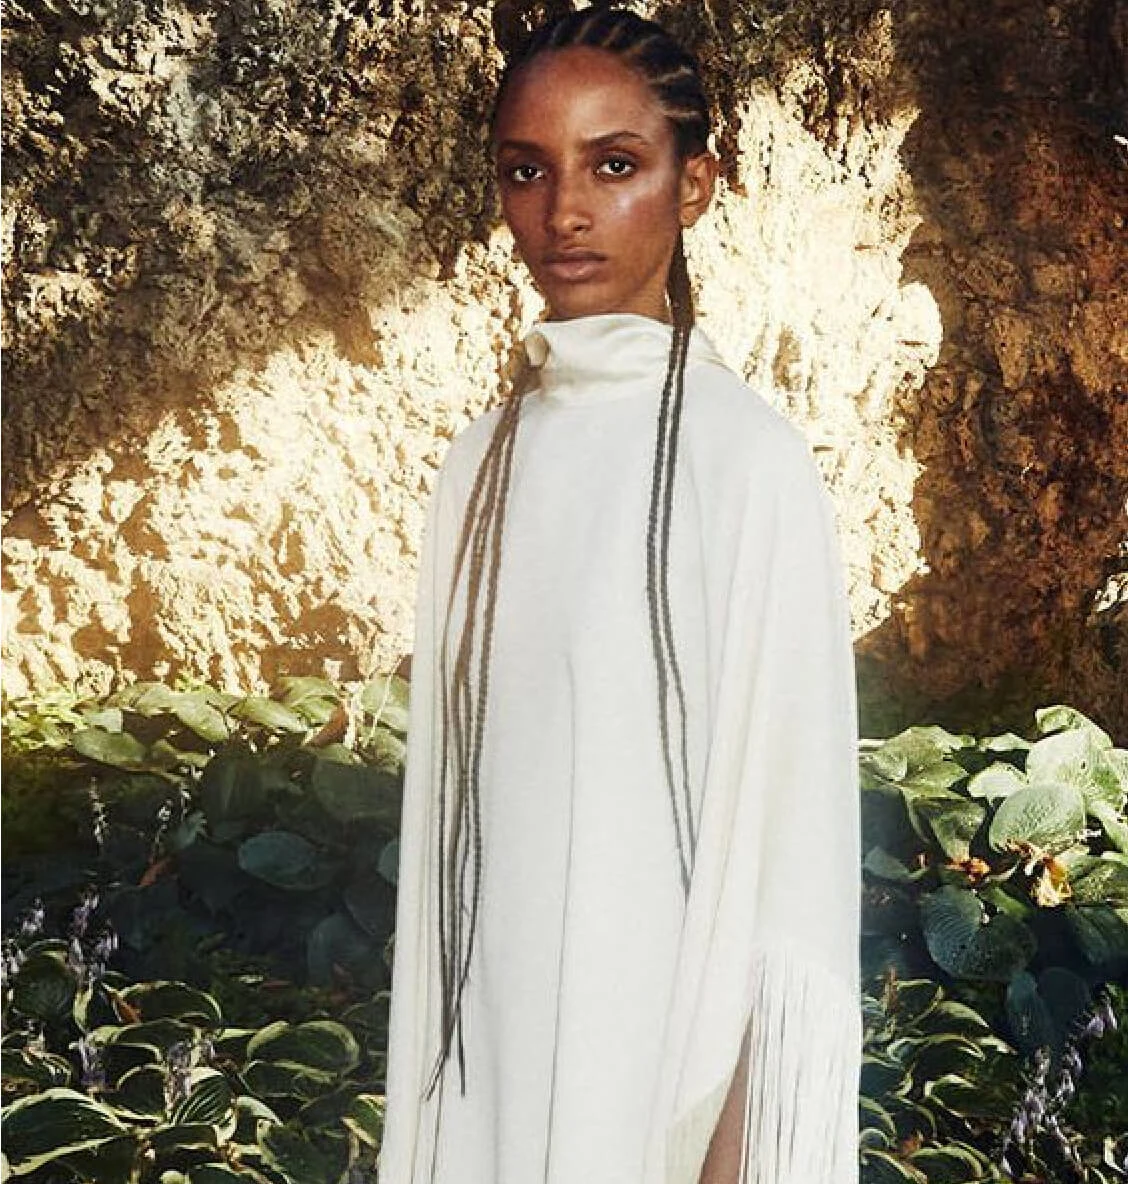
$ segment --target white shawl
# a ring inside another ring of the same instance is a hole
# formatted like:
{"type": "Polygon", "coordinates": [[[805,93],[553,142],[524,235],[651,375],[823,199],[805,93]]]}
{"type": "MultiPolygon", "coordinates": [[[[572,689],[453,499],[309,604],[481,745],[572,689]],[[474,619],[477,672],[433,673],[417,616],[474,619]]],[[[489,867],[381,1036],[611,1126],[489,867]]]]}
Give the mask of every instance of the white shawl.
{"type": "Polygon", "coordinates": [[[802,437],[732,373],[698,329],[691,340],[675,501],[671,587],[676,635],[692,701],[691,742],[700,832],[688,901],[680,894],[661,778],[643,587],[643,534],[655,418],[670,340],[670,327],[644,317],[618,314],[540,324],[525,341],[541,383],[522,406],[509,520],[506,526],[484,771],[486,908],[471,984],[466,1098],[450,1065],[440,1106],[422,1096],[439,1047],[435,875],[439,731],[436,653],[445,614],[453,549],[470,484],[499,412],[486,414],[454,441],[431,503],[420,576],[402,837],[382,1184],[534,1184],[696,1184],[747,1030],[751,1043],[742,1184],[854,1184],[858,1173],[856,1104],[861,1038],[858,959],[860,869],[854,686],[848,615],[829,501],[802,437]],[[636,1067],[644,1064],[646,1086],[618,1087],[636,1067]]]}

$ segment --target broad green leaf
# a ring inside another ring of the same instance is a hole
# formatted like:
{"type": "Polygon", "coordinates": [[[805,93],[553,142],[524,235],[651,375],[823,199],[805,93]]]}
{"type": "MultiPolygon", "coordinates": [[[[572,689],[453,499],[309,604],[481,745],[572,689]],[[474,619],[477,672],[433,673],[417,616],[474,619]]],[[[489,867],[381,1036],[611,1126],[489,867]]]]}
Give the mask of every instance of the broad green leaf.
{"type": "Polygon", "coordinates": [[[945,999],[917,1022],[916,1026],[923,1034],[944,1033],[960,1034],[971,1037],[979,1038],[991,1031],[991,1026],[980,1014],[971,1007],[958,1001],[945,999]]]}
{"type": "Polygon", "coordinates": [[[120,708],[112,706],[101,709],[83,710],[81,714],[86,727],[98,728],[111,732],[120,733],[123,728],[123,716],[120,708]]]}
{"type": "Polygon", "coordinates": [[[110,698],[107,702],[147,717],[173,713],[178,695],[175,691],[161,683],[147,681],[135,683],[116,692],[110,698]]]}
{"type": "Polygon", "coordinates": [[[1009,1123],[1013,1115],[1016,1092],[1014,1085],[1009,1085],[1005,1088],[993,1088],[986,1082],[985,1075],[980,1071],[975,1081],[956,1075],[949,1075],[934,1081],[926,1082],[922,1091],[924,1098],[935,1103],[957,1117],[991,1121],[999,1123],[1009,1123]]]}
{"type": "Polygon", "coordinates": [[[1049,1008],[1038,992],[1037,981],[1033,975],[1025,971],[1019,971],[1008,984],[1005,1003],[1007,1019],[1018,1047],[1027,1052],[1032,1052],[1039,1047],[1053,1044],[1055,1040],[1055,1028],[1049,1008]]]}
{"type": "Polygon", "coordinates": [[[13,985],[12,1006],[23,1015],[49,1022],[57,1020],[71,1011],[77,987],[76,975],[65,965],[65,957],[61,952],[52,950],[33,953],[28,957],[16,976],[13,985]]]}
{"type": "Polygon", "coordinates": [[[1015,754],[1029,750],[1032,746],[1031,742],[1012,732],[1007,732],[999,735],[987,737],[981,740],[978,745],[980,751],[999,754],[1008,753],[1015,754]]]}
{"type": "Polygon", "coordinates": [[[331,719],[342,704],[338,690],[326,679],[310,676],[287,676],[280,680],[284,691],[280,698],[283,703],[297,712],[311,724],[320,727],[331,719]]]}
{"type": "Polygon", "coordinates": [[[334,1075],[322,1071],[306,1070],[300,1066],[283,1062],[275,1063],[251,1059],[245,1066],[241,1075],[248,1089],[259,1098],[306,1100],[320,1096],[334,1079],[334,1075]]]}
{"type": "Polygon", "coordinates": [[[1071,867],[1069,876],[1074,904],[1103,904],[1115,907],[1128,907],[1128,866],[1116,860],[1105,858],[1090,858],[1079,866],[1071,867]]]}
{"type": "Polygon", "coordinates": [[[377,1046],[386,1045],[386,1037],[388,1029],[390,1005],[390,991],[385,990],[374,993],[362,1001],[350,1007],[344,1012],[342,1018],[352,1030],[358,1028],[375,1036],[377,1046]]]}
{"type": "Polygon", "coordinates": [[[1035,744],[1027,756],[1026,771],[1030,782],[1043,781],[1053,783],[1063,782],[1078,787],[1090,807],[1097,802],[1104,802],[1118,809],[1124,805],[1126,787],[1121,782],[1115,761],[1110,761],[1108,755],[1110,747],[1088,729],[1066,731],[1049,736],[1035,744]]]}
{"type": "Polygon", "coordinates": [[[100,728],[90,728],[73,732],[71,742],[76,751],[88,758],[113,767],[129,770],[142,769],[147,763],[147,747],[127,732],[110,732],[100,728]]]}
{"type": "Polygon", "coordinates": [[[1035,720],[1039,733],[1043,736],[1068,730],[1075,730],[1089,734],[1101,748],[1110,748],[1113,742],[1106,732],[1078,710],[1067,705],[1057,705],[1035,710],[1035,720]]]}
{"type": "Polygon", "coordinates": [[[941,1033],[927,1036],[906,1038],[912,1044],[903,1050],[896,1047],[900,1042],[895,1040],[889,1047],[890,1054],[899,1057],[911,1069],[913,1080],[917,1084],[949,1074],[966,1074],[972,1077],[984,1057],[984,1052],[975,1042],[961,1035],[952,1033],[941,1033]]]}
{"type": "Polygon", "coordinates": [[[387,881],[394,885],[398,883],[399,854],[400,850],[398,838],[390,841],[382,848],[378,862],[378,871],[387,881]]]}
{"type": "Polygon", "coordinates": [[[1030,899],[1028,895],[1017,897],[1007,890],[1003,885],[996,883],[988,883],[978,889],[979,898],[986,906],[1007,914],[1020,921],[1028,920],[1038,911],[1038,907],[1030,899]]]}
{"type": "Polygon", "coordinates": [[[121,992],[123,998],[139,1012],[143,1021],[163,1019],[176,1019],[194,1023],[199,1022],[206,1026],[220,1026],[223,1021],[222,1011],[217,1001],[208,993],[180,982],[150,981],[136,984],[127,988],[121,992]]]}
{"type": "Polygon", "coordinates": [[[954,977],[1006,982],[1028,963],[1037,948],[1035,936],[1023,923],[1004,913],[998,913],[987,922],[981,902],[973,891],[949,886],[921,898],[921,913],[927,947],[934,961],[954,977]]]}
{"type": "Polygon", "coordinates": [[[361,1090],[360,1084],[346,1080],[344,1082],[302,1105],[292,1118],[299,1125],[308,1130],[335,1130],[354,1099],[361,1090]]]}
{"type": "Polygon", "coordinates": [[[868,1054],[863,1057],[860,1079],[862,1093],[868,1097],[879,1099],[890,1095],[905,1093],[911,1087],[912,1081],[904,1065],[895,1058],[883,1055],[868,1054]]]}
{"type": "Polygon", "coordinates": [[[302,1133],[288,1126],[273,1126],[264,1130],[260,1138],[260,1145],[266,1162],[283,1176],[288,1184],[336,1184],[347,1169],[349,1156],[347,1143],[332,1144],[324,1140],[317,1146],[302,1133]]]}
{"type": "Polygon", "coordinates": [[[862,756],[860,763],[863,781],[863,788],[870,788],[869,778],[875,778],[878,784],[884,783],[897,784],[908,774],[908,760],[904,752],[898,749],[879,748],[862,756]]]}
{"type": "Polygon", "coordinates": [[[1122,812],[1102,801],[1097,801],[1089,805],[1089,812],[1101,825],[1110,843],[1121,853],[1128,854],[1128,822],[1122,812]]]}
{"type": "Polygon", "coordinates": [[[311,775],[311,787],[318,800],[332,817],[340,822],[351,823],[369,820],[381,821],[393,826],[399,820],[402,790],[398,779],[369,766],[350,766],[319,758],[315,760],[311,775]]]}
{"type": "Polygon", "coordinates": [[[866,1147],[888,1148],[896,1138],[897,1133],[894,1121],[886,1108],[876,1098],[863,1095],[859,1099],[859,1125],[861,1129],[861,1146],[866,1147]]]}
{"type": "Polygon", "coordinates": [[[248,695],[232,706],[230,713],[234,718],[265,727],[273,731],[303,733],[308,730],[309,725],[296,711],[282,703],[260,695],[248,695]]]}
{"type": "Polygon", "coordinates": [[[375,728],[366,750],[365,759],[370,766],[398,782],[402,774],[406,758],[406,744],[398,735],[383,727],[375,728]]]}
{"type": "Polygon", "coordinates": [[[366,711],[376,716],[379,723],[404,736],[407,731],[410,688],[405,679],[395,675],[377,677],[365,685],[360,695],[360,705],[366,711]]]}
{"type": "Polygon", "coordinates": [[[948,859],[954,862],[963,862],[969,858],[971,845],[987,814],[986,808],[978,802],[971,801],[957,794],[945,795],[941,797],[929,797],[916,800],[912,808],[929,826],[938,844],[948,859]]]}
{"type": "Polygon", "coordinates": [[[1123,969],[1128,963],[1128,909],[1117,909],[1104,905],[1066,906],[1062,909],[1068,925],[1082,953],[1088,962],[1095,967],[1112,970],[1123,969]]]}
{"type": "Polygon", "coordinates": [[[1017,791],[1001,802],[989,828],[989,843],[994,850],[1005,851],[1022,843],[1052,852],[1061,850],[1073,844],[1085,829],[1085,804],[1081,791],[1074,786],[1060,782],[1040,782],[1017,791]]]}
{"type": "Polygon", "coordinates": [[[55,1087],[33,1096],[19,1099],[3,1110],[4,1151],[12,1177],[25,1175],[44,1165],[71,1153],[92,1147],[128,1133],[111,1109],[72,1089],[55,1087]]]}
{"type": "Polygon", "coordinates": [[[990,1179],[991,1163],[987,1156],[966,1144],[950,1144],[940,1148],[921,1148],[910,1156],[911,1165],[924,1171],[930,1184],[961,1184],[990,1179]]]}
{"type": "MultiPolygon", "coordinates": [[[[90,1148],[72,1152],[56,1162],[55,1166],[64,1168],[70,1177],[85,1184],[89,1181],[95,1184],[135,1184],[134,1168],[137,1160],[138,1142],[136,1134],[132,1133],[103,1141],[90,1148]]],[[[41,1177],[37,1174],[31,1178],[37,1182],[41,1177]]],[[[49,1178],[54,1178],[54,1171],[52,1167],[49,1178]]]]}
{"type": "Polygon", "coordinates": [[[359,1094],[352,1101],[342,1119],[344,1125],[356,1135],[360,1141],[377,1150],[381,1144],[384,1123],[385,1101],[383,1097],[371,1094],[359,1094]]]}
{"type": "Polygon", "coordinates": [[[289,832],[276,830],[253,835],[240,844],[238,851],[238,864],[244,871],[276,887],[293,891],[308,891],[324,887],[332,881],[336,871],[336,865],[305,839],[289,832]]]}
{"type": "Polygon", "coordinates": [[[0,1076],[4,1080],[6,1088],[14,1088],[22,1082],[41,1090],[56,1086],[66,1086],[72,1078],[72,1071],[68,1061],[54,1054],[27,1049],[3,1048],[0,1052],[0,1076]]]}
{"type": "Polygon", "coordinates": [[[110,1045],[125,1045],[142,1047],[163,1053],[174,1044],[195,1038],[198,1028],[174,1019],[159,1019],[152,1021],[128,1024],[120,1027],[106,1026],[96,1029],[92,1035],[98,1042],[110,1045]]]}
{"type": "Polygon", "coordinates": [[[930,979],[906,979],[898,982],[895,987],[895,1000],[894,1009],[899,1021],[903,1024],[910,1022],[917,1023],[937,1006],[943,997],[943,991],[939,984],[930,979]]]}
{"type": "Polygon", "coordinates": [[[232,1089],[225,1076],[221,1073],[213,1070],[203,1069],[196,1074],[188,1096],[177,1108],[171,1119],[173,1124],[212,1124],[221,1122],[231,1108],[234,1098],[232,1089]]]}
{"type": "Polygon", "coordinates": [[[862,1152],[862,1184],[928,1184],[927,1177],[920,1171],[889,1153],[876,1149],[868,1149],[862,1152]]]}
{"type": "Polygon", "coordinates": [[[967,792],[973,798],[981,798],[991,801],[1007,797],[1028,785],[1025,774],[1013,766],[1003,762],[995,762],[971,777],[968,783],[967,792]]]}
{"type": "Polygon", "coordinates": [[[307,966],[310,983],[327,987],[337,982],[338,970],[359,984],[368,986],[375,985],[383,975],[381,945],[366,933],[348,915],[338,912],[322,919],[311,932],[307,940],[307,966]]]}
{"type": "MultiPolygon", "coordinates": [[[[234,1104],[237,1122],[234,1140],[243,1146],[256,1146],[258,1141],[258,1132],[261,1125],[277,1125],[282,1121],[275,1111],[260,1099],[245,1093],[240,1093],[234,1104]]],[[[313,1083],[316,1091],[322,1088],[318,1083],[313,1083]]],[[[263,1061],[256,1064],[264,1065],[263,1061]]]]}
{"type": "Polygon", "coordinates": [[[188,1184],[246,1184],[248,1177],[245,1172],[238,1172],[228,1167],[218,1164],[203,1164],[191,1167],[187,1174],[188,1184]]]}
{"type": "Polygon", "coordinates": [[[210,743],[220,743],[229,738],[231,729],[224,714],[214,706],[203,692],[180,693],[176,698],[173,711],[179,721],[202,739],[210,743]]]}
{"type": "Polygon", "coordinates": [[[390,935],[395,926],[396,897],[395,890],[378,871],[366,871],[356,875],[345,889],[344,902],[353,920],[369,935],[382,942],[390,935]]]}
{"type": "Polygon", "coordinates": [[[146,1064],[134,1068],[123,1074],[117,1083],[111,1099],[117,1107],[139,1114],[163,1118],[166,1104],[165,1089],[166,1075],[164,1069],[155,1064],[146,1064]]]}
{"type": "Polygon", "coordinates": [[[221,1133],[215,1125],[208,1123],[173,1123],[156,1129],[146,1135],[146,1141],[151,1148],[158,1153],[176,1151],[184,1149],[217,1149],[221,1142],[221,1133]]]}
{"type": "Polygon", "coordinates": [[[943,794],[950,790],[955,785],[967,777],[967,771],[955,762],[948,760],[941,760],[909,773],[901,782],[901,790],[920,795],[943,794]]]}
{"type": "Polygon", "coordinates": [[[290,1063],[301,1067],[340,1075],[354,1068],[359,1060],[359,1048],[353,1034],[342,1024],[329,1020],[315,1020],[296,1025],[278,1021],[265,1027],[254,1036],[248,1045],[247,1056],[268,1061],[290,1063]]]}
{"type": "Polygon", "coordinates": [[[928,867],[922,867],[912,872],[899,860],[878,845],[869,850],[863,862],[863,869],[876,878],[896,883],[911,883],[928,873],[928,867]]]}

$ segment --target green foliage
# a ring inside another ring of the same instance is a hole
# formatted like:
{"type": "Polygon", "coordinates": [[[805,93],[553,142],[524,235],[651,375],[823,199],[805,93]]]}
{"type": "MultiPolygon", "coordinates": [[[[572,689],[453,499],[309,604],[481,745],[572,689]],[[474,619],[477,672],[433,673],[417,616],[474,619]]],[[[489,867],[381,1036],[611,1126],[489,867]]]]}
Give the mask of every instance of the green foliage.
{"type": "MultiPolygon", "coordinates": [[[[998,983],[997,1003],[1001,1009],[1007,984],[1028,970],[1037,975],[1052,966],[1076,976],[1089,988],[1128,972],[1128,856],[1123,843],[1128,795],[1128,752],[1114,747],[1108,735],[1072,708],[1053,707],[1037,713],[1038,738],[1031,743],[1009,735],[979,741],[933,728],[912,728],[863,754],[862,767],[866,888],[865,963],[872,974],[891,964],[906,974],[940,974],[940,978],[998,983]]],[[[1069,1017],[1055,1028],[1055,1042],[1062,1043],[1069,1017]]]]}
{"type": "MultiPolygon", "coordinates": [[[[3,1072],[5,1086],[3,1178],[43,1184],[96,1180],[101,1184],[314,1184],[370,1174],[380,1142],[387,1032],[387,945],[392,937],[407,696],[403,680],[385,677],[349,692],[315,678],[285,679],[276,695],[239,698],[202,687],[132,686],[99,703],[65,698],[12,705],[5,719],[4,888],[6,917],[21,915],[21,931],[5,940],[3,1072]]],[[[980,740],[925,726],[866,747],[862,757],[865,904],[866,1036],[860,1115],[862,1183],[1074,1180],[1108,1184],[1126,1179],[1128,1095],[1120,1083],[1128,1037],[1114,1022],[1128,1011],[1122,980],[1128,967],[1128,754],[1075,710],[1060,706],[1039,713],[1033,742],[1011,734],[980,740]]]]}
{"type": "Polygon", "coordinates": [[[388,994],[384,947],[392,932],[406,684],[386,677],[346,694],[320,679],[285,679],[277,698],[229,696],[204,688],[173,690],[156,683],[132,686],[103,702],[14,703],[6,716],[5,915],[22,914],[20,930],[4,946],[4,1178],[47,1184],[73,1179],[115,1184],[213,1184],[249,1178],[263,1184],[315,1184],[373,1173],[382,1124],[388,994]],[[107,969],[114,953],[125,974],[107,969]],[[37,836],[51,820],[49,843],[37,836]]]}
{"type": "Polygon", "coordinates": [[[345,693],[321,678],[284,678],[277,697],[228,695],[203,686],[176,690],[154,683],[137,683],[100,702],[15,703],[6,715],[4,906],[17,911],[39,898],[57,911],[86,883],[100,888],[100,913],[121,935],[123,967],[135,978],[173,977],[210,982],[210,951],[223,947],[290,981],[371,989],[387,986],[388,968],[382,954],[394,925],[394,886],[407,694],[404,681],[391,675],[345,693]]]}
{"type": "Polygon", "coordinates": [[[92,972],[88,963],[61,964],[70,977],[65,1008],[60,1010],[53,959],[59,943],[40,939],[21,950],[6,993],[3,1071],[8,1102],[3,1112],[5,1177],[40,1184],[66,1180],[96,1180],[100,1184],[166,1184],[173,1180],[214,1184],[249,1178],[263,1184],[327,1184],[351,1172],[373,1173],[380,1136],[387,993],[345,1011],[339,1019],[318,1018],[295,1024],[280,1020],[257,1031],[227,1026],[218,1000],[205,992],[169,981],[127,985],[120,975],[92,972]],[[48,1009],[36,983],[50,978],[48,1009]],[[71,1060],[50,1049],[78,1050],[71,1060]]]}
{"type": "Polygon", "coordinates": [[[866,1078],[874,1091],[862,1111],[866,1181],[1012,1179],[999,1173],[1004,1160],[1033,1179],[1124,1180],[1128,1140],[1112,1138],[1128,1130],[1128,1090],[1087,1068],[1085,1103],[1074,1102],[1084,1033],[1111,1030],[1125,993],[1109,994],[1128,972],[1128,829],[1128,752],[1115,747],[1109,735],[1071,707],[1051,707],[1038,712],[1033,741],[1009,734],[979,740],[933,727],[911,728],[883,743],[867,745],[862,760],[864,871],[863,964],[868,977],[885,983],[880,1003],[871,998],[866,1078]],[[975,1170],[970,1149],[993,1155],[975,1170]]]}
{"type": "Polygon", "coordinates": [[[888,971],[864,997],[865,1038],[859,1118],[863,1184],[897,1181],[968,1184],[973,1181],[1090,1181],[1102,1184],[1124,1179],[1128,1144],[1128,1098],[1119,1079],[1128,1047],[1128,1033],[1101,1030],[1094,1039],[1096,1014],[1128,1014],[1128,990],[1112,987],[1111,1000],[1091,1016],[1088,1031],[1074,1025],[1067,1041],[1060,1071],[1051,1075],[1049,1055],[1027,1058],[997,1033],[981,1010],[953,997],[938,983],[929,979],[902,980],[888,971]],[[1084,1092],[1075,1093],[1076,1074],[1083,1072],[1084,1092]]]}

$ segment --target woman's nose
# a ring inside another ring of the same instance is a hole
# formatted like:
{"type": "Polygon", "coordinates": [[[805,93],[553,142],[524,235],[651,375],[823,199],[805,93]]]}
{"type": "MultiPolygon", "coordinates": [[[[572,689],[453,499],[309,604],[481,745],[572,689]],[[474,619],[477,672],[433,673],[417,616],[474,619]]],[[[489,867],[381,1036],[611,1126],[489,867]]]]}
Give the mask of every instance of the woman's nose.
{"type": "Polygon", "coordinates": [[[552,187],[546,214],[546,226],[554,235],[568,235],[587,228],[591,225],[591,211],[587,188],[579,178],[558,177],[552,187]]]}

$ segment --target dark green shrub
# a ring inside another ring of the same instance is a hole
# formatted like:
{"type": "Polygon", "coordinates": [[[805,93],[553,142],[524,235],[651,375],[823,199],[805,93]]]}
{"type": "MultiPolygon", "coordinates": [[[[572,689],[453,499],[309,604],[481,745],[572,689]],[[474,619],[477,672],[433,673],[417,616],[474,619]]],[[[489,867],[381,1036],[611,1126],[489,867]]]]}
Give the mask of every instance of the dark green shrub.
{"type": "Polygon", "coordinates": [[[18,911],[38,899],[64,910],[87,884],[99,887],[101,918],[111,921],[121,940],[120,967],[133,978],[174,977],[210,984],[213,950],[261,961],[263,970],[291,981],[372,989],[388,985],[388,968],[381,954],[394,926],[394,888],[407,684],[392,676],[347,693],[318,678],[285,678],[278,698],[230,696],[205,688],[175,691],[156,683],[136,684],[97,704],[14,705],[7,718],[4,909],[18,911]]]}
{"type": "MultiPolygon", "coordinates": [[[[282,1184],[358,1179],[371,1172],[380,1131],[400,787],[407,686],[395,678],[348,690],[319,679],[288,679],[273,699],[142,683],[96,704],[65,699],[11,705],[5,717],[4,915],[22,917],[4,946],[5,1175],[35,1183],[215,1184],[237,1177],[282,1184]]],[[[1128,754],[1069,707],[1039,712],[1036,738],[955,736],[938,728],[915,728],[863,750],[866,1036],[860,1128],[863,1183],[1088,1180],[1100,1184],[1128,1179],[1128,1093],[1121,1083],[1128,1038],[1115,1019],[1128,1013],[1128,822],[1128,754]]]]}
{"type": "Polygon", "coordinates": [[[1128,1092],[1116,1079],[1086,1070],[1085,1103],[1074,1096],[1091,1036],[1114,1026],[1128,964],[1128,753],[1092,722],[1068,706],[1039,710],[1033,742],[1011,734],[977,740],[933,727],[913,728],[880,744],[866,745],[862,758],[864,861],[863,964],[869,977],[884,976],[884,1027],[872,1029],[870,1074],[903,1072],[882,1107],[896,1126],[887,1145],[873,1132],[866,1180],[916,1179],[910,1168],[929,1180],[999,1178],[958,1174],[968,1143],[989,1156],[992,1174],[1004,1163],[1036,1180],[1125,1179],[1128,1129],[1128,1092]],[[916,1002],[943,987],[947,1002],[889,1008],[899,982],[916,1002]],[[935,1077],[931,1061],[951,1056],[964,1064],[935,1077]],[[930,1070],[923,1081],[913,1059],[927,1047],[930,1070]],[[959,1155],[941,1160],[930,1154],[938,1146],[960,1146],[959,1155]],[[891,1024],[898,1034],[884,1041],[875,1034],[891,1024]],[[975,1015],[983,1034],[961,1030],[975,1015]],[[937,1029],[925,1034],[912,1028],[919,1021],[937,1029]],[[921,1126],[901,1129],[927,1110],[921,1126]]]}

